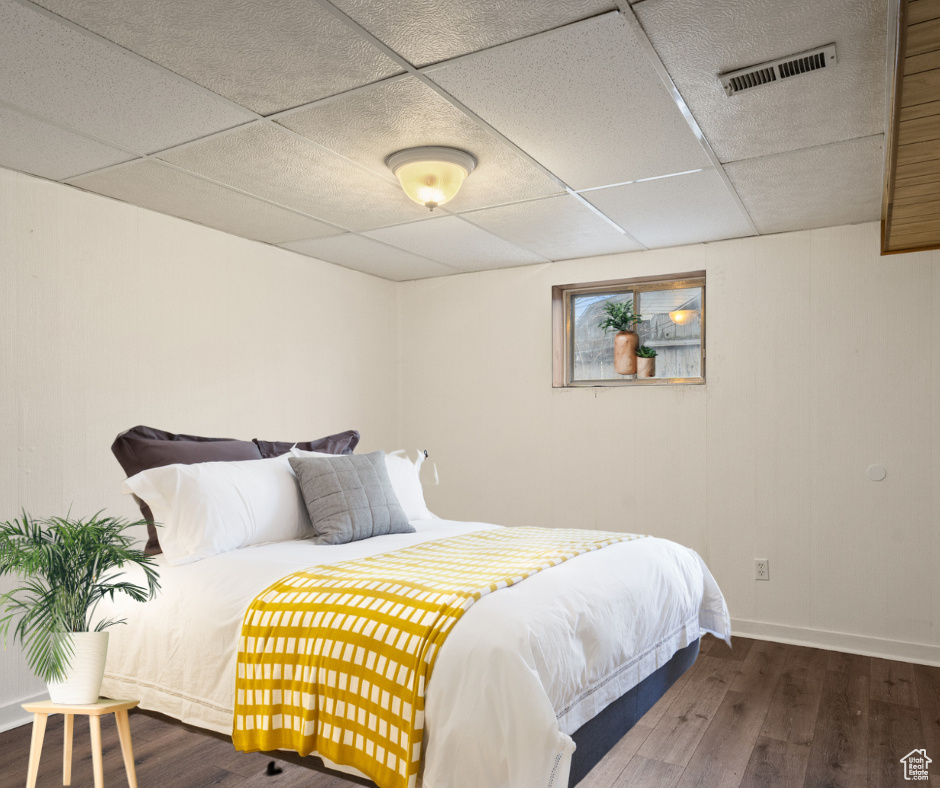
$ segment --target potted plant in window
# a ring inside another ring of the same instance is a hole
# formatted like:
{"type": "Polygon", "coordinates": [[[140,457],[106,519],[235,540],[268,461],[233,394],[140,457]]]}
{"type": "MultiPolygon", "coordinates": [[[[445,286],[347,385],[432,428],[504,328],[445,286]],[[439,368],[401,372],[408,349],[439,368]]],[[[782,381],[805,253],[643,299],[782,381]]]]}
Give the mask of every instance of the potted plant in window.
{"type": "Polygon", "coordinates": [[[637,358],[637,378],[650,378],[655,377],[655,361],[657,354],[656,350],[646,345],[642,345],[636,350],[637,358]]]}
{"type": "Polygon", "coordinates": [[[0,523],[0,577],[10,574],[19,576],[21,584],[0,596],[0,631],[5,641],[15,618],[14,637],[23,644],[27,662],[35,673],[46,682],[53,702],[64,704],[87,704],[97,701],[103,676],[108,640],[106,629],[124,619],[107,619],[94,623],[95,609],[102,598],[122,592],[141,602],[152,600],[160,586],[152,557],[133,547],[136,540],[126,532],[144,521],[130,522],[97,514],[86,520],[54,517],[46,519],[32,518],[24,512],[21,519],[0,523]],[[121,566],[140,565],[146,580],[146,589],[122,577],[121,566]]]}
{"type": "Polygon", "coordinates": [[[633,329],[636,323],[643,319],[641,315],[635,313],[633,309],[633,300],[629,302],[609,302],[603,307],[607,317],[597,326],[604,329],[605,335],[610,329],[617,332],[614,339],[614,364],[615,370],[619,375],[637,374],[637,360],[636,351],[638,344],[638,336],[633,329]]]}

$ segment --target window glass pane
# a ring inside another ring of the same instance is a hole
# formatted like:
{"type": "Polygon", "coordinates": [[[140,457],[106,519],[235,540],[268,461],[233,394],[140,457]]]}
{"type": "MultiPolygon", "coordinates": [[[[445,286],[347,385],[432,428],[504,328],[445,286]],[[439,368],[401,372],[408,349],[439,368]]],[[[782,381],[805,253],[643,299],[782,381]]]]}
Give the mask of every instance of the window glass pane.
{"type": "Polygon", "coordinates": [[[610,331],[606,334],[598,325],[606,318],[605,307],[608,302],[633,304],[634,296],[632,292],[577,295],[572,297],[573,336],[572,341],[573,381],[623,379],[614,369],[614,331],[610,331]]]}
{"type": "Polygon", "coordinates": [[[639,311],[643,318],[637,329],[641,345],[646,345],[656,350],[655,376],[661,378],[701,378],[702,304],[702,287],[687,288],[644,292],[639,294],[639,311]]]}

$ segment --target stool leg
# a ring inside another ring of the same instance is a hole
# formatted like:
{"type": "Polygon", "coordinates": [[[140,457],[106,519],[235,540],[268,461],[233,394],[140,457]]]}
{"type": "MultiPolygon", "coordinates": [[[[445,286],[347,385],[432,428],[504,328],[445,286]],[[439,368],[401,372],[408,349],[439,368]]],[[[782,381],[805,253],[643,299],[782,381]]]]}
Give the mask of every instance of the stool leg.
{"type": "Polygon", "coordinates": [[[27,788],[35,788],[37,780],[38,770],[46,725],[48,714],[34,713],[30,755],[28,767],[27,788]]]}
{"type": "Polygon", "coordinates": [[[63,785],[67,786],[71,785],[72,747],[73,743],[73,727],[74,715],[66,713],[64,715],[64,736],[63,759],[63,785]]]}
{"type": "Polygon", "coordinates": [[[103,788],[102,748],[101,739],[101,719],[99,715],[89,715],[89,721],[91,736],[92,754],[94,781],[94,788],[103,788]]]}
{"type": "Polygon", "coordinates": [[[127,710],[120,710],[115,713],[116,721],[129,788],[138,788],[137,784],[133,752],[132,748],[130,724],[127,710]]]}

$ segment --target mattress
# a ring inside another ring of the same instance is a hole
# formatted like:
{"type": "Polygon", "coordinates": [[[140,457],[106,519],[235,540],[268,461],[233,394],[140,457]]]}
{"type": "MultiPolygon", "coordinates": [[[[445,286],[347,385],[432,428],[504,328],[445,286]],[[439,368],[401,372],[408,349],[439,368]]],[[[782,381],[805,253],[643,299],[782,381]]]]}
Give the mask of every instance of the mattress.
{"type": "MultiPolygon", "coordinates": [[[[423,788],[550,788],[567,785],[573,745],[572,733],[706,632],[728,640],[731,628],[724,599],[703,561],[694,551],[664,539],[647,537],[584,554],[485,597],[472,606],[444,642],[426,691],[423,788]]],[[[100,604],[98,617],[126,617],[127,625],[112,628],[103,695],[140,699],[142,707],[218,733],[231,733],[234,703],[236,648],[244,612],[254,597],[282,576],[308,567],[355,559],[499,525],[430,520],[413,522],[416,533],[384,536],[344,545],[316,545],[306,540],[251,546],[182,566],[160,565],[161,592],[153,602],[137,603],[124,596],[100,604]]],[[[355,774],[354,770],[326,761],[327,766],[355,774]]]]}

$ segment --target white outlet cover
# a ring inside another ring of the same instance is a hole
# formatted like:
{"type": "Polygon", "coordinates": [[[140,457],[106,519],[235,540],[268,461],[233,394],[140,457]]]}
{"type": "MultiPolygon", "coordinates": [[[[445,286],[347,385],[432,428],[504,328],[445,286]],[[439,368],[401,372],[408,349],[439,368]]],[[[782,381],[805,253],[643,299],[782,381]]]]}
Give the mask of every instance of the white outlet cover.
{"type": "Polygon", "coordinates": [[[881,481],[886,478],[886,470],[883,466],[877,465],[870,465],[866,472],[869,479],[876,482],[881,481]]]}

